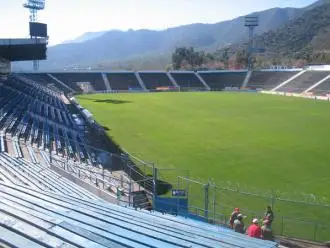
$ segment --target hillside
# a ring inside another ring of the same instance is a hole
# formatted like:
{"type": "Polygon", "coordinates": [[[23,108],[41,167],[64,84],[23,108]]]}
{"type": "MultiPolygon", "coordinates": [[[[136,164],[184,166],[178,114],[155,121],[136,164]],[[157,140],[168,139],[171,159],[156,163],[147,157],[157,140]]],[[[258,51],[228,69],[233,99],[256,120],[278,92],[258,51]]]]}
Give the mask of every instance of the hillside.
{"type": "Polygon", "coordinates": [[[309,50],[314,53],[329,47],[328,43],[330,24],[330,2],[321,6],[317,7],[307,11],[299,18],[290,22],[279,29],[270,31],[256,38],[256,40],[259,47],[264,46],[264,47],[268,53],[275,53],[296,58],[305,58],[310,55],[309,50]]]}
{"type": "Polygon", "coordinates": [[[105,31],[101,31],[99,32],[89,32],[85,33],[82,35],[72,40],[70,40],[62,42],[62,44],[79,43],[84,42],[89,40],[94,39],[101,36],[107,32],[105,31]]]}
{"type": "MultiPolygon", "coordinates": [[[[303,64],[310,63],[330,63],[330,47],[329,43],[330,35],[330,1],[324,0],[322,4],[308,9],[299,17],[290,21],[279,28],[269,31],[257,36],[255,39],[255,47],[259,50],[265,51],[263,53],[258,55],[256,61],[256,67],[261,67],[272,64],[280,64],[293,65],[299,61],[303,64]]],[[[243,43],[235,43],[228,47],[229,56],[232,56],[239,51],[246,49],[246,45],[243,43]]],[[[225,53],[224,49],[220,52],[225,53]]]]}
{"type": "MultiPolygon", "coordinates": [[[[245,40],[247,36],[247,31],[244,25],[244,17],[239,17],[232,20],[211,24],[194,24],[176,27],[161,31],[146,30],[128,31],[124,31],[112,30],[93,37],[93,34],[87,33],[73,43],[57,45],[48,49],[48,60],[41,63],[41,69],[59,69],[68,66],[76,65],[93,66],[100,64],[107,65],[111,65],[115,62],[131,60],[135,57],[142,57],[151,58],[151,61],[157,60],[158,55],[170,57],[171,52],[178,46],[191,46],[201,50],[214,51],[229,43],[238,43],[245,40]]],[[[257,34],[261,34],[280,27],[289,21],[298,18],[307,10],[314,7],[314,4],[305,8],[275,8],[251,14],[259,16],[260,20],[260,27],[258,27],[257,34]]],[[[317,1],[318,4],[323,1],[317,1]]]]}

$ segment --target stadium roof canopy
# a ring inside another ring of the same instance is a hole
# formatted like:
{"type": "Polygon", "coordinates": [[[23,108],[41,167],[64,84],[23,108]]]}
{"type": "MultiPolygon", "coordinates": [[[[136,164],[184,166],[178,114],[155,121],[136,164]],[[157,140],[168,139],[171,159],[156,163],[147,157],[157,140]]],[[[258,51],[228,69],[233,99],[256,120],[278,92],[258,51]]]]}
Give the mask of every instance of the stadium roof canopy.
{"type": "Polygon", "coordinates": [[[47,38],[39,38],[37,39],[0,39],[0,57],[5,59],[9,61],[19,61],[38,60],[42,60],[46,59],[47,42],[47,38]]]}

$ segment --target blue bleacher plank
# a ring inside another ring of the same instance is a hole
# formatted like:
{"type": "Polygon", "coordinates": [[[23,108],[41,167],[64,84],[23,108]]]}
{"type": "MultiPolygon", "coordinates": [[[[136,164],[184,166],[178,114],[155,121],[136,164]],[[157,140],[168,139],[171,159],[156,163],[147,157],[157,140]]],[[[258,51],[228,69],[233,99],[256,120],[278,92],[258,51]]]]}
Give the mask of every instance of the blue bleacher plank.
{"type": "MultiPolygon", "coordinates": [[[[45,216],[53,218],[60,218],[64,220],[65,222],[66,218],[56,214],[55,212],[49,212],[49,211],[22,200],[7,195],[7,196],[0,198],[0,201],[6,201],[10,204],[14,204],[15,208],[23,209],[27,209],[30,215],[36,216],[42,219],[44,215],[45,216]]],[[[126,239],[119,236],[113,235],[110,233],[91,226],[73,220],[67,219],[70,220],[71,225],[72,224],[73,224],[78,227],[92,232],[110,240],[116,241],[117,242],[126,244],[127,247],[145,248],[146,246],[126,239]]],[[[2,194],[0,191],[0,195],[2,194]]]]}
{"type": "MultiPolygon", "coordinates": [[[[60,218],[66,221],[71,225],[75,225],[93,232],[97,231],[99,235],[109,235],[110,231],[116,237],[122,236],[123,231],[117,226],[124,226],[123,230],[134,231],[137,236],[141,235],[146,240],[150,234],[149,241],[155,244],[153,237],[157,239],[162,239],[162,233],[166,233],[170,240],[174,240],[182,235],[183,240],[188,240],[193,236],[195,240],[189,243],[194,247],[198,247],[200,242],[203,241],[208,244],[200,245],[202,247],[218,247],[219,243],[223,247],[246,247],[246,243],[250,247],[275,247],[275,243],[250,238],[244,235],[238,234],[226,229],[219,228],[215,231],[208,230],[206,226],[211,226],[204,223],[199,227],[199,222],[193,222],[171,216],[162,219],[162,215],[153,215],[110,204],[81,200],[74,198],[69,202],[70,197],[57,195],[48,196],[25,188],[28,197],[21,192],[15,192],[16,197],[15,202],[20,204],[35,210],[35,211],[42,212],[53,217],[60,218]],[[121,213],[121,218],[116,218],[110,211],[110,209],[115,212],[121,213]],[[145,221],[150,223],[150,229],[141,224],[141,220],[145,221]],[[51,206],[56,206],[56,212],[50,210],[51,206]],[[165,227],[163,231],[160,230],[161,224],[165,227]],[[139,227],[134,228],[134,221],[139,227]],[[122,219],[126,214],[127,220],[122,219]],[[167,232],[172,228],[173,233],[167,232]],[[101,215],[100,209],[104,211],[101,215]],[[153,228],[153,232],[148,231],[153,228]],[[71,201],[72,206],[68,205],[71,201]],[[34,198],[37,197],[38,201],[34,198]]],[[[125,235],[121,238],[131,239],[133,236],[125,235]]],[[[140,239],[135,237],[135,242],[146,242],[140,239]]],[[[9,190],[12,194],[14,194],[15,190],[9,190]]],[[[185,246],[184,242],[178,244],[185,246]]],[[[171,245],[168,242],[167,246],[171,245]]]]}
{"type": "Polygon", "coordinates": [[[119,248],[126,247],[126,245],[124,244],[120,244],[107,239],[101,236],[89,231],[84,229],[77,226],[72,225],[64,221],[65,222],[60,223],[59,226],[70,231],[79,235],[93,241],[106,247],[115,248],[119,248]]]}
{"type": "Polygon", "coordinates": [[[0,227],[0,241],[13,248],[31,247],[36,248],[41,248],[45,246],[43,246],[28,239],[5,228],[1,226],[0,227]]]}

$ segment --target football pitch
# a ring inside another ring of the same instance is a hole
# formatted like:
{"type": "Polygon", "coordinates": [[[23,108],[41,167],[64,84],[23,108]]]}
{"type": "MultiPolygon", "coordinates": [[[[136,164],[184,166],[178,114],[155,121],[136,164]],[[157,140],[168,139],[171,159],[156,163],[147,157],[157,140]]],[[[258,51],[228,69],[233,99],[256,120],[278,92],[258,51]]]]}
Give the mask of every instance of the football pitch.
{"type": "MultiPolygon", "coordinates": [[[[132,154],[146,161],[152,161],[161,168],[189,169],[189,176],[206,183],[209,179],[219,185],[234,185],[247,191],[270,192],[279,192],[291,195],[312,196],[327,202],[330,197],[329,179],[330,175],[330,103],[298,98],[248,93],[210,92],[186,93],[101,94],[77,96],[80,104],[89,110],[100,124],[109,128],[108,135],[123,148],[132,154]]],[[[327,220],[321,217],[319,211],[309,210],[305,208],[289,211],[289,207],[280,207],[281,214],[288,215],[299,213],[307,218],[327,220]]],[[[262,212],[265,205],[257,206],[259,202],[247,203],[254,200],[241,200],[241,204],[247,204],[249,209],[257,208],[262,212]]],[[[240,197],[234,195],[229,201],[240,201],[240,197]]]]}

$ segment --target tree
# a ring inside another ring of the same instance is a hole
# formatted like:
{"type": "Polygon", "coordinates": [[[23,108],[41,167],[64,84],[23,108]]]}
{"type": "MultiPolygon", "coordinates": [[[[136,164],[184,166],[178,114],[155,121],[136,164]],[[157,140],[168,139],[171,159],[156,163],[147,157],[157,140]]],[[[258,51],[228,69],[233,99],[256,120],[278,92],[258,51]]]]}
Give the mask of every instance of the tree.
{"type": "Polygon", "coordinates": [[[247,54],[245,50],[238,50],[236,53],[236,65],[238,65],[242,68],[246,68],[248,63],[248,59],[247,54]]]}
{"type": "Polygon", "coordinates": [[[173,69],[173,65],[172,64],[168,64],[165,66],[165,70],[168,72],[173,69]]]}
{"type": "Polygon", "coordinates": [[[209,59],[211,59],[214,57],[210,54],[205,54],[205,52],[196,52],[193,47],[188,48],[184,47],[178,47],[180,48],[176,48],[172,55],[172,59],[173,69],[177,70],[183,67],[182,66],[186,67],[184,68],[196,68],[201,66],[205,62],[209,59]]]}
{"type": "Polygon", "coordinates": [[[229,63],[229,55],[228,51],[229,53],[229,48],[227,48],[229,47],[225,48],[223,53],[222,54],[221,60],[224,64],[225,69],[228,69],[229,63]]]}

